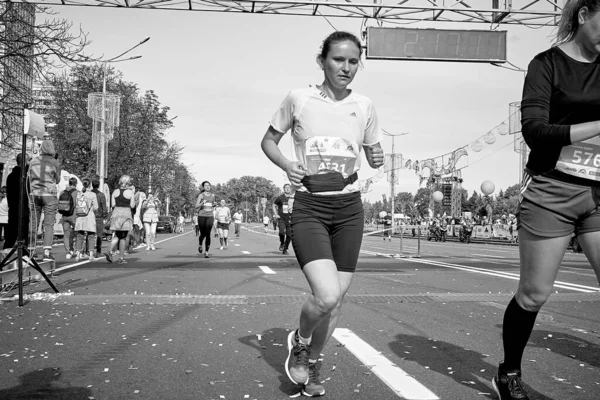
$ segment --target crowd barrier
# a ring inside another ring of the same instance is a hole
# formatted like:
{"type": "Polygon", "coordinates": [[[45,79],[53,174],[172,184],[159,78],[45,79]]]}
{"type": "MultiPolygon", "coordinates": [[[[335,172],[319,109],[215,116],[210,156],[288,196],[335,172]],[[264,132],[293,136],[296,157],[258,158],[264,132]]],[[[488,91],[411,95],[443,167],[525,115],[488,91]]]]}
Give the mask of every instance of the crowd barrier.
{"type": "MultiPolygon", "coordinates": [[[[472,238],[485,239],[491,239],[489,238],[512,240],[518,236],[516,229],[513,229],[513,233],[511,234],[509,224],[493,224],[491,225],[474,225],[473,227],[472,238]]],[[[403,225],[398,224],[393,227],[393,235],[412,236],[417,234],[417,229],[419,225],[403,225]],[[415,230],[414,235],[413,230],[415,230]]],[[[386,230],[382,224],[365,224],[365,233],[386,230]]],[[[462,225],[448,225],[447,235],[458,237],[462,225]]],[[[426,235],[429,228],[427,225],[420,225],[421,230],[421,234],[426,235]]],[[[392,229],[391,227],[387,229],[392,229]]]]}

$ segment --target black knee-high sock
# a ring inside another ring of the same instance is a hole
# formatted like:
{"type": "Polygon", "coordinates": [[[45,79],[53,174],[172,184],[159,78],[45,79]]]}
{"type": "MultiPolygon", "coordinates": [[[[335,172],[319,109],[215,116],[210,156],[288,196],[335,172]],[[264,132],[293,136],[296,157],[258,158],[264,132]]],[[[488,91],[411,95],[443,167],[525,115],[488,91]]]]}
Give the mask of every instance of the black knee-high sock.
{"type": "Polygon", "coordinates": [[[285,234],[281,233],[279,235],[280,244],[283,245],[285,241],[285,234]]]}
{"type": "Polygon", "coordinates": [[[219,238],[221,246],[223,246],[223,238],[219,238]]]}
{"type": "Polygon", "coordinates": [[[505,358],[501,366],[503,370],[521,369],[521,364],[523,353],[534,326],[538,311],[533,312],[525,310],[519,305],[513,296],[506,310],[503,321],[503,329],[502,334],[505,358]]]}
{"type": "Polygon", "coordinates": [[[228,238],[226,237],[225,236],[224,241],[224,242],[227,247],[228,243],[227,242],[228,238]]]}

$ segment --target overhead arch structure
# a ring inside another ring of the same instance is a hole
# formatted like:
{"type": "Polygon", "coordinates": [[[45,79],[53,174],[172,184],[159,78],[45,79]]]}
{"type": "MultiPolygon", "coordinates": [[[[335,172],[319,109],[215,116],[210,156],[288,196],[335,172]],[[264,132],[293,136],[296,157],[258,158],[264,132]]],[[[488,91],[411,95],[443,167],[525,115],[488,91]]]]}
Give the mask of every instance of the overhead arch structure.
{"type": "Polygon", "coordinates": [[[508,24],[525,25],[535,27],[556,25],[565,0],[372,0],[371,2],[362,0],[306,0],[302,1],[282,0],[104,0],[12,0],[16,2],[25,2],[44,5],[83,6],[111,8],[150,9],[214,12],[249,13],[260,14],[362,18],[376,21],[403,24],[426,21],[495,24],[508,24]]]}

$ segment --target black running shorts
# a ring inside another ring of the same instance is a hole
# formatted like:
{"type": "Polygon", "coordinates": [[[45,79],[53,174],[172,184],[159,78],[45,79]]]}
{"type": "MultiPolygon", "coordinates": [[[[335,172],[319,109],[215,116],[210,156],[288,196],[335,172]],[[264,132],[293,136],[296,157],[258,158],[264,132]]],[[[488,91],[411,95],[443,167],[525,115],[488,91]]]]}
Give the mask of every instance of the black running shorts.
{"type": "Polygon", "coordinates": [[[226,223],[217,222],[217,229],[228,230],[229,230],[229,225],[230,224],[226,223]]]}
{"type": "Polygon", "coordinates": [[[521,189],[522,200],[519,205],[518,218],[518,229],[524,228],[529,232],[539,236],[551,238],[568,236],[574,232],[580,234],[600,231],[600,188],[564,182],[542,175],[532,176],[526,173],[524,183],[521,189]]]}
{"type": "Polygon", "coordinates": [[[293,249],[301,268],[312,261],[326,259],[335,261],[338,271],[355,272],[362,241],[364,222],[364,212],[360,192],[330,196],[316,195],[304,192],[296,192],[291,220],[293,249]]]}

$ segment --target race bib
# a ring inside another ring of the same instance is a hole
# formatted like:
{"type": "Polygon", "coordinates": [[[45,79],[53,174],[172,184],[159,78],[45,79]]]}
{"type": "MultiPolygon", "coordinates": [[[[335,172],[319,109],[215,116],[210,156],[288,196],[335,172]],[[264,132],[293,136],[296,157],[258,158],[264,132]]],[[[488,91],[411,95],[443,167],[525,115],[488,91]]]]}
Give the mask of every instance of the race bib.
{"type": "Polygon", "coordinates": [[[289,213],[288,212],[289,207],[288,204],[283,204],[282,207],[282,212],[285,214],[289,213]]]}
{"type": "Polygon", "coordinates": [[[227,222],[227,209],[221,209],[217,208],[217,218],[218,222],[225,223],[227,222]]]}
{"type": "Polygon", "coordinates": [[[600,138],[596,137],[585,141],[563,147],[555,168],[560,171],[567,174],[589,180],[600,181],[600,138]]]}
{"type": "Polygon", "coordinates": [[[205,211],[212,211],[213,209],[213,203],[209,202],[205,202],[203,207],[205,211]]]}
{"type": "Polygon", "coordinates": [[[359,148],[357,143],[342,138],[322,136],[315,136],[306,140],[305,144],[306,164],[308,171],[308,175],[314,175],[328,171],[340,172],[346,178],[354,173],[356,161],[359,156],[359,148]]]}

